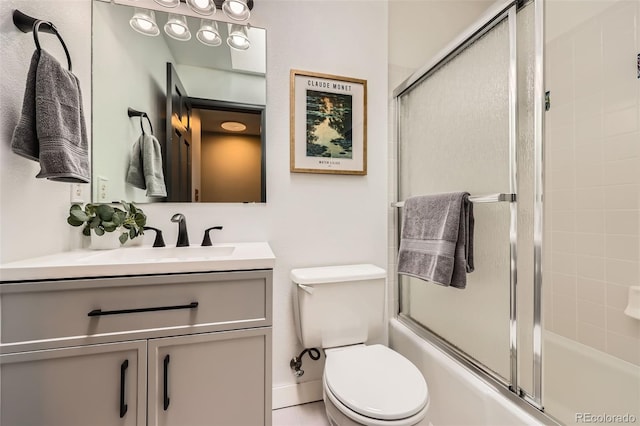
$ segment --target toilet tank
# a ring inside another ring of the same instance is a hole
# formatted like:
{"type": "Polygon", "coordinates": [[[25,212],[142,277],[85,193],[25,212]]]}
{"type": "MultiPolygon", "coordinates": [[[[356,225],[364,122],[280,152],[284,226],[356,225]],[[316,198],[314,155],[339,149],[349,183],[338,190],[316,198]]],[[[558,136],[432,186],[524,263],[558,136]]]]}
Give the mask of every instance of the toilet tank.
{"type": "Polygon", "coordinates": [[[295,269],[290,272],[294,287],[294,315],[298,337],[304,348],[328,348],[365,342],[382,334],[384,326],[384,313],[386,273],[384,269],[369,264],[349,265],[295,269]]]}

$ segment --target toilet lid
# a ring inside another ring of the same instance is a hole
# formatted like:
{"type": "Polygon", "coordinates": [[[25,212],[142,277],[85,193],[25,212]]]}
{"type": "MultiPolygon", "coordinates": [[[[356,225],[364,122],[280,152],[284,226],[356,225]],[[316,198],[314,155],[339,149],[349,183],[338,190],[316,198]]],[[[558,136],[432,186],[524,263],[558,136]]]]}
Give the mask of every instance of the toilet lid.
{"type": "Polygon", "coordinates": [[[327,354],[324,375],[328,388],[337,399],[350,409],[364,416],[382,420],[395,420],[409,417],[419,412],[428,403],[428,391],[426,383],[422,375],[415,365],[398,353],[382,345],[367,346],[361,345],[347,348],[334,350],[327,354]]]}

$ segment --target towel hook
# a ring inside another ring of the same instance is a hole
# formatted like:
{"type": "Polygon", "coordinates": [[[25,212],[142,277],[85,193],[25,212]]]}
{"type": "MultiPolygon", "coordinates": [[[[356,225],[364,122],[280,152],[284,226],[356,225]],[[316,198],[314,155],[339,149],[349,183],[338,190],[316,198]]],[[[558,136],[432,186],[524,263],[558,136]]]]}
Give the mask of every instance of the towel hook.
{"type": "Polygon", "coordinates": [[[146,118],[149,124],[149,125],[151,132],[152,136],[153,134],[153,129],[151,121],[149,117],[146,112],[136,110],[130,107],[129,106],[127,113],[130,118],[133,117],[140,117],[140,124],[143,135],[145,132],[143,124],[143,118],[146,118]]]}
{"type": "Polygon", "coordinates": [[[40,31],[56,35],[62,45],[66,55],[69,71],[72,71],[72,63],[69,51],[65,43],[57,29],[52,22],[38,19],[25,14],[16,9],[13,13],[13,21],[16,27],[21,31],[25,33],[29,32],[33,32],[34,40],[38,52],[42,51],[39,41],[39,31],[40,31]]]}

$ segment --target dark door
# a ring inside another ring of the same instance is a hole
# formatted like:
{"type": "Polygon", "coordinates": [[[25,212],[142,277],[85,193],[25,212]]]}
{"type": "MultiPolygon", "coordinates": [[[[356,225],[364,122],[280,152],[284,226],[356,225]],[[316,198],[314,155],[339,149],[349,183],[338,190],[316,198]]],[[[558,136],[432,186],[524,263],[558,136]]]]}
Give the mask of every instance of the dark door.
{"type": "Polygon", "coordinates": [[[168,201],[177,202],[187,202],[192,200],[191,187],[192,166],[191,151],[191,107],[188,96],[172,63],[167,63],[167,127],[166,156],[165,160],[167,173],[167,181],[168,201]]]}

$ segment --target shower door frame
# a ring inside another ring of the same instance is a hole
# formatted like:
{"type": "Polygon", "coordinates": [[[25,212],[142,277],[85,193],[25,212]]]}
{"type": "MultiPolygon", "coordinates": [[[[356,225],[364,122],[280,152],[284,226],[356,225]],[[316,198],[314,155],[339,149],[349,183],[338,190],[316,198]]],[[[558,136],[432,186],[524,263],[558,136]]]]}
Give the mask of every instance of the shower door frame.
{"type": "MultiPolygon", "coordinates": [[[[543,411],[542,400],[542,351],[541,328],[542,240],[542,198],[543,178],[542,171],[543,153],[542,149],[544,88],[543,81],[543,20],[544,12],[542,0],[506,0],[493,4],[482,17],[456,38],[423,67],[419,69],[393,91],[395,106],[394,125],[398,164],[400,160],[400,148],[399,109],[401,96],[428,78],[445,64],[499,24],[508,19],[509,48],[509,183],[514,199],[510,204],[510,305],[509,330],[510,376],[507,380],[414,320],[408,314],[402,314],[403,292],[399,273],[396,282],[398,296],[395,303],[395,313],[397,318],[412,330],[438,347],[482,378],[495,389],[524,408],[543,411]],[[517,178],[516,149],[518,132],[517,127],[517,64],[516,17],[517,9],[534,2],[534,117],[533,121],[534,183],[533,239],[534,245],[533,316],[533,382],[531,395],[519,387],[518,375],[517,320],[517,178]]],[[[400,238],[400,217],[398,209],[394,208],[394,220],[397,230],[396,249],[400,238]]],[[[398,176],[396,193],[400,195],[400,180],[398,176]]],[[[400,173],[399,166],[396,173],[400,173]]]]}

